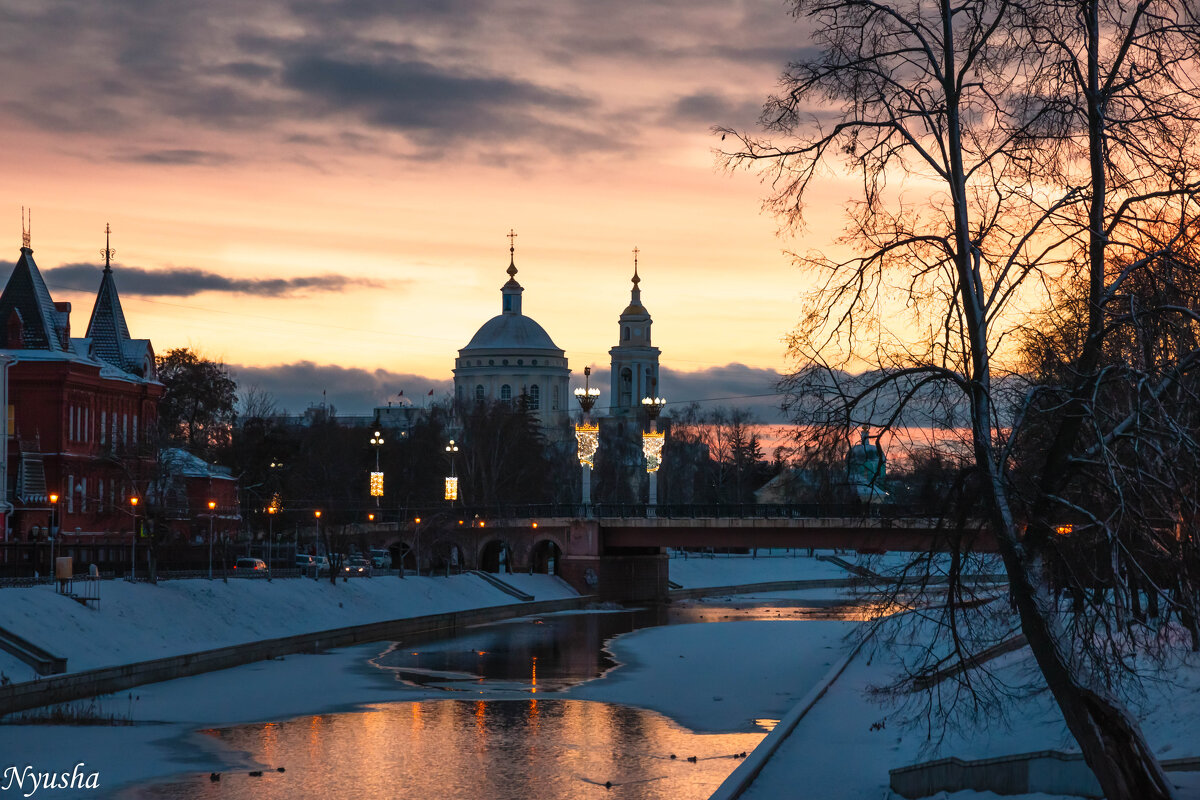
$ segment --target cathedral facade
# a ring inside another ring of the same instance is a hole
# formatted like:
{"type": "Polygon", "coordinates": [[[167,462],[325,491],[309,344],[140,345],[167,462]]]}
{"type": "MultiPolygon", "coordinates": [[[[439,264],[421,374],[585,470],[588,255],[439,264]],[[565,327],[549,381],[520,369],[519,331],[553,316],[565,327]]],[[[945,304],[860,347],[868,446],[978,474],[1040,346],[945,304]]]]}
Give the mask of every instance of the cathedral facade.
{"type": "Polygon", "coordinates": [[[566,355],[535,320],[523,313],[522,303],[523,287],[516,280],[514,249],[510,244],[509,280],[501,287],[502,311],[483,324],[464,348],[460,349],[453,369],[455,403],[461,409],[478,402],[516,403],[523,398],[527,408],[536,414],[544,430],[551,439],[560,438],[567,431],[573,402],[569,385],[570,372],[566,355]]]}

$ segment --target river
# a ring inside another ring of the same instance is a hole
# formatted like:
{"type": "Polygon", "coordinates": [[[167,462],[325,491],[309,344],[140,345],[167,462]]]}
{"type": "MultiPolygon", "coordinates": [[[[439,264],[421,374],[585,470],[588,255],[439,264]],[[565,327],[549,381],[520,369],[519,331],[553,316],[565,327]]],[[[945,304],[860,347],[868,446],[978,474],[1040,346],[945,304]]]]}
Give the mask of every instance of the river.
{"type": "Polygon", "coordinates": [[[859,619],[859,609],[829,602],[771,598],[682,603],[668,608],[545,615],[483,626],[443,640],[392,644],[369,661],[374,677],[393,686],[396,700],[347,711],[202,730],[205,743],[239,767],[225,767],[217,781],[207,772],[127,786],[115,795],[125,799],[240,798],[267,800],[278,798],[543,798],[550,800],[591,797],[696,800],[705,799],[761,740],[776,720],[748,718],[722,732],[696,732],[655,711],[624,704],[571,698],[570,690],[624,669],[613,656],[613,637],[658,626],[750,620],[859,619]]]}

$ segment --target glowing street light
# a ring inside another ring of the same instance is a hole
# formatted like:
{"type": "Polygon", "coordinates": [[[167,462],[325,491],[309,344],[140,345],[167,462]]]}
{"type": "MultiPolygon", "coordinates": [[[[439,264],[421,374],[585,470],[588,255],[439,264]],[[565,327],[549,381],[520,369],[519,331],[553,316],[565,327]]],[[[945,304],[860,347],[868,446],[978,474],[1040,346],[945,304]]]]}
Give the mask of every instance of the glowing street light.
{"type": "Polygon", "coordinates": [[[574,394],[582,410],[580,425],[575,426],[578,458],[581,468],[581,500],[585,514],[589,513],[591,482],[591,471],[594,466],[594,460],[599,444],[599,426],[591,422],[590,413],[600,395],[600,390],[590,387],[591,367],[587,366],[584,370],[585,378],[585,387],[575,389],[574,394]]]}
{"type": "Polygon", "coordinates": [[[51,505],[50,514],[50,524],[51,562],[50,566],[52,574],[57,574],[55,559],[56,532],[55,521],[59,494],[51,493],[48,498],[51,505]]]}
{"type": "Polygon", "coordinates": [[[139,501],[138,496],[130,496],[129,501],[131,507],[132,523],[133,532],[132,533],[131,558],[131,575],[134,581],[136,581],[136,542],[138,537],[137,520],[137,508],[139,501]]]}
{"type": "Polygon", "coordinates": [[[444,487],[444,499],[453,503],[458,499],[458,480],[455,467],[455,456],[460,449],[452,438],[444,449],[449,455],[451,463],[451,475],[445,478],[444,487]]]}
{"type": "Polygon", "coordinates": [[[208,570],[208,579],[212,581],[213,573],[213,549],[214,525],[216,501],[211,499],[208,503],[210,524],[209,547],[208,570]]]}
{"type": "Polygon", "coordinates": [[[657,500],[657,472],[661,464],[663,447],[665,439],[665,435],[657,430],[657,420],[666,403],[665,397],[644,397],[641,401],[642,406],[648,416],[650,424],[650,431],[643,433],[643,452],[646,463],[646,470],[648,474],[648,492],[647,517],[654,517],[657,500]]]}
{"type": "Polygon", "coordinates": [[[370,440],[370,443],[375,451],[375,471],[371,473],[369,487],[370,495],[375,498],[376,506],[380,506],[380,499],[383,495],[384,475],[380,468],[380,449],[384,442],[384,438],[380,430],[376,430],[370,440]]]}

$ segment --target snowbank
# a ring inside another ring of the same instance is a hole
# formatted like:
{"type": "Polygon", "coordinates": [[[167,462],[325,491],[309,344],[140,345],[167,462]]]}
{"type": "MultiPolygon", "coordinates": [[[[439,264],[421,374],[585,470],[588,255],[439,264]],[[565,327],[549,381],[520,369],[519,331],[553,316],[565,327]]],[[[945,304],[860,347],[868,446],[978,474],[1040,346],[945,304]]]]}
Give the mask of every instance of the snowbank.
{"type": "MultiPolygon", "coordinates": [[[[689,554],[687,558],[673,553],[669,563],[669,578],[685,588],[692,588],[790,580],[844,578],[853,577],[840,566],[811,557],[798,555],[787,555],[787,551],[759,551],[758,556],[721,554],[712,556],[689,554]]],[[[846,556],[847,561],[854,563],[857,556],[846,556]]]]}
{"type": "MultiPolygon", "coordinates": [[[[297,579],[180,580],[152,584],[103,581],[99,608],[87,608],[56,594],[51,586],[0,590],[0,626],[66,659],[71,672],[169,656],[247,642],[387,620],[512,603],[517,601],[474,575],[448,577],[380,577],[337,582],[297,579]]],[[[573,597],[576,593],[557,577],[541,575],[512,575],[503,578],[539,600],[573,597]]],[[[33,670],[5,654],[0,667],[13,681],[33,679],[33,670]]]]}
{"type": "Polygon", "coordinates": [[[601,678],[573,688],[563,694],[576,699],[600,700],[654,709],[697,732],[762,731],[756,719],[778,719],[810,690],[849,646],[845,638],[856,624],[839,621],[742,621],[690,624],[642,629],[615,638],[607,647],[620,664],[601,678]]]}

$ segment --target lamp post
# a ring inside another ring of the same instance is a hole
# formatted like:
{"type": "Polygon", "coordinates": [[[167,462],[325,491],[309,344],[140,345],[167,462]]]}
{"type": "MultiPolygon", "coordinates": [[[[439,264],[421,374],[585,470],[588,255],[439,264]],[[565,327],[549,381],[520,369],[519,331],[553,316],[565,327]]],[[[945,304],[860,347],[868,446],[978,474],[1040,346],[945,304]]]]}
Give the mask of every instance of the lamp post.
{"type": "Polygon", "coordinates": [[[455,444],[455,440],[451,439],[445,449],[450,458],[451,466],[451,475],[445,479],[444,499],[450,501],[452,505],[458,498],[458,480],[455,467],[455,457],[460,448],[455,444]]]}
{"type": "Polygon", "coordinates": [[[208,563],[208,579],[212,581],[213,573],[213,549],[214,527],[216,501],[211,499],[208,503],[210,524],[208,563]]]}
{"type": "Polygon", "coordinates": [[[278,510],[273,497],[266,510],[268,515],[268,539],[267,560],[268,582],[272,577],[271,571],[272,569],[271,563],[273,546],[273,519],[278,510]]]}
{"type": "Polygon", "coordinates": [[[656,421],[666,403],[665,397],[644,397],[641,402],[649,419],[650,431],[643,434],[643,453],[646,460],[646,470],[648,474],[648,494],[647,517],[653,518],[656,514],[655,510],[657,502],[657,472],[661,464],[662,451],[664,442],[664,434],[657,431],[656,421]]]}
{"type": "MultiPolygon", "coordinates": [[[[415,517],[415,539],[414,550],[415,560],[414,558],[415,571],[418,578],[420,577],[420,526],[422,521],[421,517],[415,517]]],[[[403,554],[402,554],[400,569],[402,578],[404,574],[403,554]]]]}
{"type": "Polygon", "coordinates": [[[384,475],[380,468],[380,448],[384,443],[384,439],[380,430],[376,430],[370,440],[370,443],[374,449],[375,453],[375,471],[371,473],[370,480],[370,493],[375,499],[377,509],[380,504],[380,499],[383,494],[384,475]]]}
{"type": "Polygon", "coordinates": [[[57,570],[55,560],[55,547],[57,530],[55,524],[57,505],[59,495],[53,493],[49,495],[50,506],[50,536],[51,550],[50,569],[52,577],[57,575],[57,570]]]}
{"type": "Polygon", "coordinates": [[[600,394],[599,389],[590,388],[590,377],[591,369],[589,365],[584,369],[585,379],[585,387],[575,389],[574,394],[582,409],[581,422],[576,428],[578,458],[581,468],[581,503],[583,507],[583,513],[587,516],[591,516],[590,507],[591,473],[599,443],[599,426],[591,423],[590,414],[600,394]]]}
{"type": "Polygon", "coordinates": [[[137,506],[140,499],[136,496],[131,496],[129,502],[131,507],[132,523],[131,569],[131,578],[136,583],[136,542],[138,537],[137,522],[137,506]]]}
{"type": "MultiPolygon", "coordinates": [[[[318,509],[314,511],[315,527],[314,540],[314,550],[318,550],[318,545],[321,539],[320,532],[320,523],[322,515],[322,511],[318,509]]],[[[314,560],[314,580],[319,580],[319,564],[314,560]]],[[[326,555],[327,561],[330,556],[327,551],[326,555]]],[[[332,574],[332,562],[330,562],[330,570],[332,574]]]]}

